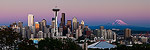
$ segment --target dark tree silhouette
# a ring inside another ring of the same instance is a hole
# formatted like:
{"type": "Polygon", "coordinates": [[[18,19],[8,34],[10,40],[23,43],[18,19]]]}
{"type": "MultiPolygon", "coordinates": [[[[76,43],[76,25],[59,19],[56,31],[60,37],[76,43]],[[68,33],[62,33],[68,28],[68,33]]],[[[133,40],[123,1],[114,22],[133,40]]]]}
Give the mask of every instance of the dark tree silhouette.
{"type": "Polygon", "coordinates": [[[21,39],[21,37],[19,33],[12,31],[14,30],[10,28],[6,28],[0,31],[0,42],[1,46],[7,46],[12,47],[12,46],[16,47],[17,41],[21,39]]]}
{"type": "Polygon", "coordinates": [[[41,40],[38,45],[40,47],[37,49],[42,50],[82,50],[82,48],[75,43],[75,42],[70,39],[57,39],[49,38],[45,38],[45,40],[41,40]]]}
{"type": "Polygon", "coordinates": [[[24,40],[18,44],[18,50],[37,50],[37,49],[34,44],[32,40],[24,40]]]}

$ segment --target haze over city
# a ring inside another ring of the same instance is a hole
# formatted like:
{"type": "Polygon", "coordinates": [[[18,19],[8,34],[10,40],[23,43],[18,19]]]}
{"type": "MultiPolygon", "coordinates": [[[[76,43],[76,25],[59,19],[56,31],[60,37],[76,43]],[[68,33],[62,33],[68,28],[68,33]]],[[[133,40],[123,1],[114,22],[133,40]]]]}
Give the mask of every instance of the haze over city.
{"type": "Polygon", "coordinates": [[[131,25],[147,27],[150,27],[149,25],[150,25],[148,21],[150,21],[149,19],[150,19],[150,0],[116,0],[0,0],[0,7],[1,5],[0,12],[0,25],[8,25],[13,22],[22,21],[24,22],[24,25],[27,25],[27,14],[31,13],[34,14],[35,18],[35,21],[41,21],[42,19],[46,19],[48,22],[48,24],[51,24],[51,18],[54,17],[53,13],[51,9],[55,7],[56,6],[61,9],[59,14],[58,21],[60,21],[61,14],[62,12],[66,13],[66,17],[67,19],[71,19],[75,16],[77,17],[80,22],[82,19],[85,20],[86,25],[102,25],[114,22],[117,19],[123,20],[125,22],[131,25]]]}

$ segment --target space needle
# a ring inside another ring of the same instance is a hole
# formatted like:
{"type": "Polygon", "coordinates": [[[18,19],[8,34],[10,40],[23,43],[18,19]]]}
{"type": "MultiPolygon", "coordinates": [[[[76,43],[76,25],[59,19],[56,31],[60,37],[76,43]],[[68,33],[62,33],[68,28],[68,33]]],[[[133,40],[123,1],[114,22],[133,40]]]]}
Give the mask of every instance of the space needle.
{"type": "Polygon", "coordinates": [[[57,8],[57,6],[53,9],[52,9],[54,12],[55,21],[54,30],[54,36],[58,36],[58,27],[57,23],[58,11],[61,10],[57,8]]]}

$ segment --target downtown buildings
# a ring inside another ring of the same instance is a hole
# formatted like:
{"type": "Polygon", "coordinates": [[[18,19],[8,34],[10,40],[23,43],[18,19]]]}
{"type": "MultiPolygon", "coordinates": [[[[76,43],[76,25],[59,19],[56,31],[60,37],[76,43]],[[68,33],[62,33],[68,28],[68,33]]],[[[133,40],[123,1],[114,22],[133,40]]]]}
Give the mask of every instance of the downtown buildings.
{"type": "Polygon", "coordinates": [[[78,39],[82,38],[82,37],[91,39],[96,41],[97,40],[103,39],[108,40],[112,40],[110,39],[115,40],[116,38],[116,33],[111,30],[107,30],[103,28],[105,27],[101,27],[100,29],[92,30],[87,26],[89,25],[85,25],[84,19],[83,21],[82,19],[80,23],[77,18],[75,16],[71,19],[73,20],[66,20],[65,15],[65,13],[61,13],[61,18],[60,20],[62,21],[58,21],[57,17],[58,19],[59,15],[58,17],[58,12],[61,10],[57,8],[55,8],[51,10],[54,12],[54,17],[52,18],[51,25],[46,25],[48,24],[46,23],[50,21],[47,21],[44,19],[38,22],[36,21],[34,21],[34,17],[36,17],[32,14],[28,14],[28,26],[23,26],[23,22],[18,22],[18,25],[16,22],[12,24],[12,28],[15,29],[16,32],[21,33],[22,37],[23,38],[32,39],[37,38],[35,39],[40,38],[38,39],[43,38],[51,38],[49,37],[56,38],[72,38],[77,40],[78,39]],[[94,36],[95,35],[97,36],[94,36]]]}

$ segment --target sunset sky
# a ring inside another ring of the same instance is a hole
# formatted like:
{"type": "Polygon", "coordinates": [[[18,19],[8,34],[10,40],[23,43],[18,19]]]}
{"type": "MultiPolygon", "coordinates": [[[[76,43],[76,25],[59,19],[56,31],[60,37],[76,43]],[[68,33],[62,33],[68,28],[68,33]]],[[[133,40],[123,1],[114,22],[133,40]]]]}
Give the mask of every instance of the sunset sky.
{"type": "Polygon", "coordinates": [[[93,25],[104,25],[110,23],[111,23],[117,19],[123,20],[125,22],[130,25],[140,26],[145,27],[150,27],[150,0],[0,0],[0,25],[8,25],[16,21],[16,22],[20,21],[24,22],[24,25],[27,25],[27,15],[31,13],[32,14],[35,16],[35,22],[39,22],[43,19],[45,19],[47,20],[47,24],[51,24],[51,18],[54,17],[54,14],[52,10],[55,6],[59,6],[57,7],[60,8],[59,17],[58,16],[58,21],[60,21],[61,13],[66,13],[66,22],[68,18],[68,20],[72,20],[72,19],[75,15],[80,23],[82,19],[85,21],[85,24],[90,26],[93,25]]]}

